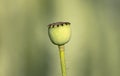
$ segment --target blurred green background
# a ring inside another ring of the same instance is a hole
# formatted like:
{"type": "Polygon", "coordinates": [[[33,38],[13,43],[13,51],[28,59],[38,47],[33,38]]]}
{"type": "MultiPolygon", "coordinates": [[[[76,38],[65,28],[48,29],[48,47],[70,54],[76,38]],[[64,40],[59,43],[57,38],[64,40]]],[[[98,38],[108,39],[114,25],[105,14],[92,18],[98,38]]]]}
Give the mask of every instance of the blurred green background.
{"type": "Polygon", "coordinates": [[[59,54],[57,46],[53,45],[50,41],[48,35],[48,29],[47,25],[50,23],[60,21],[66,21],[71,22],[72,32],[72,36],[71,41],[67,44],[66,45],[66,49],[65,53],[66,57],[67,71],[68,76],[120,76],[120,0],[0,0],[0,76],[61,76],[60,64],[59,59],[59,54]]]}

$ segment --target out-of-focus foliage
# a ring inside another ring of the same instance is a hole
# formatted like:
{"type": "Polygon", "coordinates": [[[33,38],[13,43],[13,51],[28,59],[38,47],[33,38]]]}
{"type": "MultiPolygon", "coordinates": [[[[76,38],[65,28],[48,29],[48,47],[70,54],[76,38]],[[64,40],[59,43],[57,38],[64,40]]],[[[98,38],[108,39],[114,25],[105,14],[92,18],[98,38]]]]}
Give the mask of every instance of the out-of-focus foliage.
{"type": "Polygon", "coordinates": [[[47,31],[47,25],[50,23],[58,21],[67,21],[71,22],[72,32],[72,36],[71,40],[66,46],[66,53],[67,72],[68,76],[120,76],[120,0],[0,0],[0,76],[61,76],[60,64],[59,63],[59,54],[57,46],[54,46],[50,41],[48,37],[47,31]]]}

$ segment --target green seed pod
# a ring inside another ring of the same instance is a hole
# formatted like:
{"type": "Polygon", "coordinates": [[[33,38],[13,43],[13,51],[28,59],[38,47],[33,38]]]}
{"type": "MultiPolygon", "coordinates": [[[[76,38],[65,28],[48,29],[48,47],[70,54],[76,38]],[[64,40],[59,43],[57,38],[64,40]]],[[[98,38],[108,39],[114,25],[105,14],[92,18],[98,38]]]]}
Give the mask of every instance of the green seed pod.
{"type": "Polygon", "coordinates": [[[48,27],[48,34],[50,38],[50,40],[51,40],[53,44],[58,45],[63,45],[69,41],[70,40],[71,32],[70,23],[68,22],[57,22],[55,23],[49,24],[48,27]]]}

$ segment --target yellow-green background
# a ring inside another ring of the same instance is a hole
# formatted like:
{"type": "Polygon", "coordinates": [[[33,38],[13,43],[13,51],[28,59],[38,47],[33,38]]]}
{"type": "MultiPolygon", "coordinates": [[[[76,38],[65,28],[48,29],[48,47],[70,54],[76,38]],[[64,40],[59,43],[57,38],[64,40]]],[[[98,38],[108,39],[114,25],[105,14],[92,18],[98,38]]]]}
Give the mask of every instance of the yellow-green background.
{"type": "Polygon", "coordinates": [[[60,21],[67,21],[71,22],[72,32],[72,37],[70,41],[66,46],[66,51],[65,51],[67,67],[67,72],[68,76],[120,76],[120,0],[0,0],[0,76],[61,76],[60,64],[59,59],[59,54],[57,46],[53,45],[50,41],[48,35],[48,30],[47,25],[50,23],[60,21]]]}

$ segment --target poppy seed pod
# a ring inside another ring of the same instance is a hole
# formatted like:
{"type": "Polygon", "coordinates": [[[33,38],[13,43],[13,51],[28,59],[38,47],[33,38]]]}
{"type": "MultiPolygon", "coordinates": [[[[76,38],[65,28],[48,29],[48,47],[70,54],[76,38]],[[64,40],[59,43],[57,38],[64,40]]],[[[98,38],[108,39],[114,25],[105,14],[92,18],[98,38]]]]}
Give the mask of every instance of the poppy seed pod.
{"type": "Polygon", "coordinates": [[[48,27],[48,34],[50,38],[50,40],[51,40],[53,44],[58,45],[63,45],[69,41],[70,40],[71,32],[70,23],[68,22],[57,22],[55,23],[49,24],[48,27]]]}

